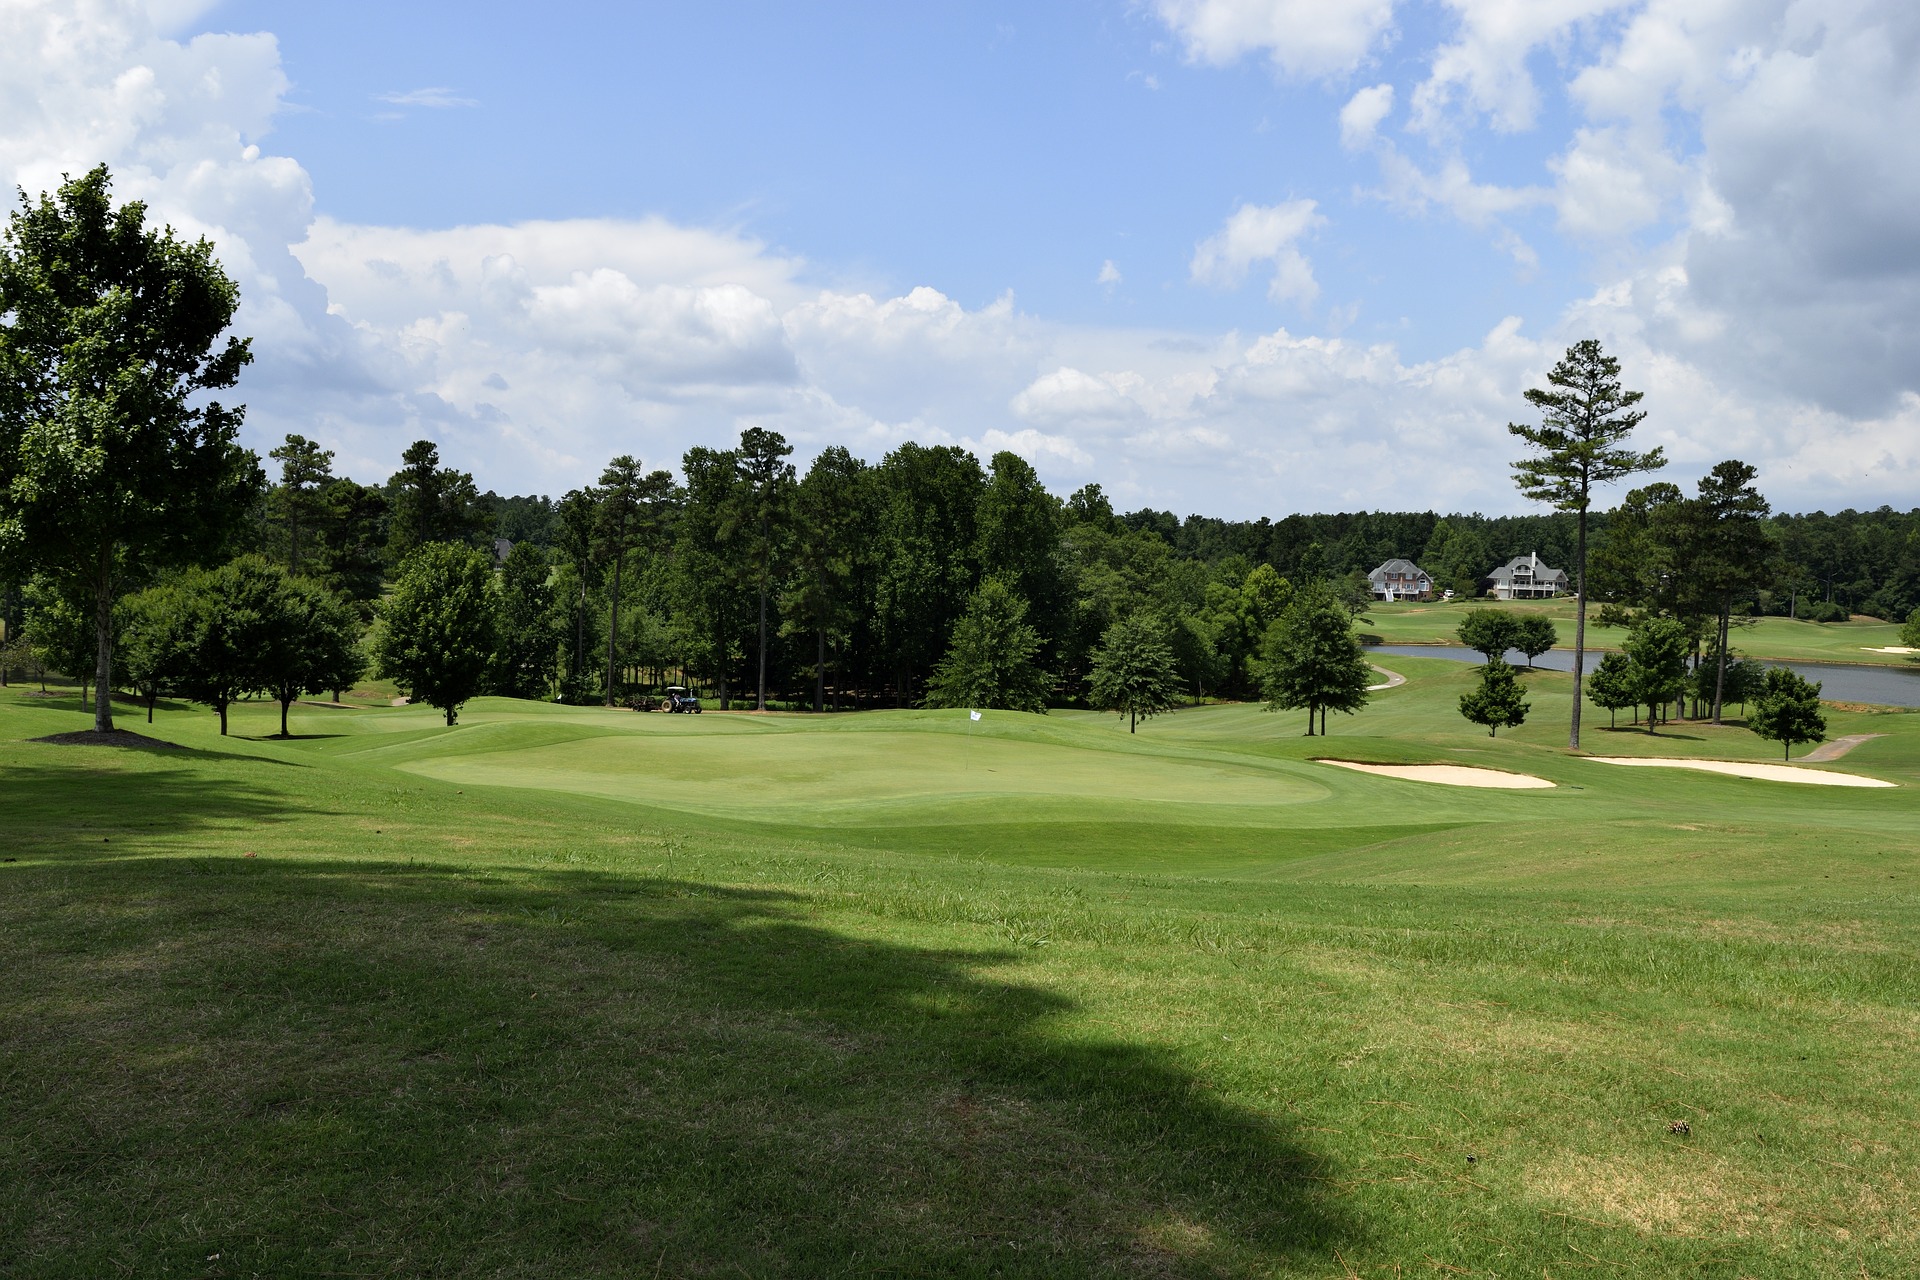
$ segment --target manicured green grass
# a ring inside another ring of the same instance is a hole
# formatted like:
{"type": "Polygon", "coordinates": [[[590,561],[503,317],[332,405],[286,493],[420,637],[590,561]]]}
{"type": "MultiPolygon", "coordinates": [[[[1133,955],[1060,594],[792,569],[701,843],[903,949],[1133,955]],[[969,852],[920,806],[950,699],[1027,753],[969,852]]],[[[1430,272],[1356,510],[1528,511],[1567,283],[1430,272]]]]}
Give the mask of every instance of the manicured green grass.
{"type": "MultiPolygon", "coordinates": [[[[151,1275],[1503,1275],[1896,1276],[1920,1264],[1916,957],[1920,950],[1920,715],[1834,715],[1833,733],[1884,732],[1833,766],[1901,784],[1865,792],[1599,765],[1563,751],[1567,677],[1531,673],[1532,723],[1492,740],[1457,717],[1462,664],[1393,658],[1409,680],[1323,739],[1299,737],[1304,719],[1230,705],[1184,711],[1141,728],[1092,714],[649,715],[483,700],[447,731],[428,709],[298,708],[286,743],[270,706],[242,705],[224,741],[207,711],[164,708],[152,732],[186,750],[120,750],[25,741],[86,724],[76,700],[0,696],[0,1213],[0,1274],[30,1276],[151,1275]],[[1480,764],[1554,779],[1554,791],[1471,791],[1364,776],[1312,758],[1480,764]]],[[[1774,757],[1744,729],[1592,732],[1594,752],[1774,757]]]]}
{"type": "MultiPolygon", "coordinates": [[[[1899,646],[1900,624],[1889,622],[1857,622],[1822,624],[1766,616],[1734,630],[1732,648],[1751,657],[1880,665],[1911,665],[1911,657],[1879,653],[1870,650],[1899,646]]],[[[1572,648],[1575,622],[1575,602],[1564,600],[1502,602],[1489,600],[1376,604],[1369,615],[1373,630],[1388,644],[1458,644],[1456,630],[1463,614],[1472,608],[1493,607],[1549,615],[1560,629],[1560,648],[1572,648]]],[[[1626,635],[1623,629],[1598,627],[1590,613],[1586,644],[1595,649],[1619,649],[1626,635]]]]}

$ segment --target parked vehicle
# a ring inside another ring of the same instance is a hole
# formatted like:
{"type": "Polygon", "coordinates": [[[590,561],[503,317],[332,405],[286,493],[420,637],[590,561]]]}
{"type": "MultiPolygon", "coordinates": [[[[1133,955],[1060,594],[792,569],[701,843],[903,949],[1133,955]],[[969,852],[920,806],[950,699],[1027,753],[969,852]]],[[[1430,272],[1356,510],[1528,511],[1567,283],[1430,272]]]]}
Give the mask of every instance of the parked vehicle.
{"type": "Polygon", "coordinates": [[[666,710],[670,713],[686,713],[699,714],[702,709],[699,701],[686,687],[672,686],[666,690],[666,710]]]}

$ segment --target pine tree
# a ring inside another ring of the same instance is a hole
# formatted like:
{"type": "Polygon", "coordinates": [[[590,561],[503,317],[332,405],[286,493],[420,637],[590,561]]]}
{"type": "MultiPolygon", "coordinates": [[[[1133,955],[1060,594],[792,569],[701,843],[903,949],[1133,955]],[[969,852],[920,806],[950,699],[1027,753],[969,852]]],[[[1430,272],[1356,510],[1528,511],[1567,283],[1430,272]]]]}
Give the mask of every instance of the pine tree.
{"type": "Polygon", "coordinates": [[[1577,515],[1575,583],[1577,605],[1573,673],[1573,696],[1569,746],[1578,749],[1587,598],[1588,517],[1593,487],[1666,465],[1661,448],[1640,455],[1621,446],[1646,413],[1635,408],[1644,393],[1621,389],[1619,360],[1605,354],[1598,340],[1587,339],[1570,348],[1549,374],[1550,389],[1529,389],[1524,396],[1542,414],[1539,426],[1509,424],[1509,431],[1538,452],[1512,465],[1516,483],[1525,497],[1577,515]]]}

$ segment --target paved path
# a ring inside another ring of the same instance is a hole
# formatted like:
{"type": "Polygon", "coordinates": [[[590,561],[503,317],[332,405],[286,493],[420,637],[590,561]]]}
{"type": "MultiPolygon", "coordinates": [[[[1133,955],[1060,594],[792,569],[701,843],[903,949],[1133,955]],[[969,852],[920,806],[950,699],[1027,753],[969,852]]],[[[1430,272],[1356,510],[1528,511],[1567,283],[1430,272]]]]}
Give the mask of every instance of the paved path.
{"type": "Polygon", "coordinates": [[[1843,736],[1821,745],[1799,759],[1801,763],[1824,763],[1840,759],[1864,742],[1888,735],[1879,733],[1871,733],[1843,736]]]}
{"type": "Polygon", "coordinates": [[[1386,682],[1368,686],[1369,691],[1382,690],[1400,686],[1406,684],[1406,677],[1373,664],[1369,664],[1374,670],[1387,677],[1386,682]]]}

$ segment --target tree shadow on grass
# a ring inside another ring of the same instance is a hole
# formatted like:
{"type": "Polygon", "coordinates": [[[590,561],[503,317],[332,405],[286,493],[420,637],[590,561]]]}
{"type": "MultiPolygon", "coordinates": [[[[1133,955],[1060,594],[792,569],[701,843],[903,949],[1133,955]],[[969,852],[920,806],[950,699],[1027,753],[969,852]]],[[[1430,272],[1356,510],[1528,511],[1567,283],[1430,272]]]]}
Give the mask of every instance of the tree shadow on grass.
{"type": "Polygon", "coordinates": [[[75,850],[82,831],[89,844],[96,832],[131,834],[158,830],[172,834],[237,823],[268,825],[297,822],[320,814],[307,800],[254,779],[211,774],[205,761],[233,761],[249,766],[259,763],[309,768],[290,762],[177,747],[46,747],[58,762],[42,765],[20,762],[17,753],[0,769],[0,845],[10,856],[63,855],[75,850]],[[127,756],[139,761],[138,767],[123,767],[127,756]]]}
{"type": "Polygon", "coordinates": [[[152,859],[113,865],[92,913],[40,912],[25,951],[0,928],[0,954],[21,976],[0,1010],[12,1105],[0,1110],[0,1180],[15,1188],[0,1220],[0,1267],[71,1276],[191,1268],[196,1274],[1093,1276],[1321,1273],[1356,1229],[1327,1204],[1322,1163],[1274,1120],[1217,1101],[1205,1080],[1165,1052],[1079,1019],[1069,998],[997,974],[1018,953],[907,945],[823,927],[804,899],[682,881],[581,872],[502,877],[388,864],[152,859]],[[20,991],[34,990],[40,1016],[28,1018],[20,991]]]}

